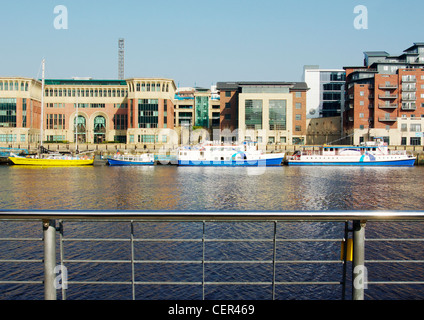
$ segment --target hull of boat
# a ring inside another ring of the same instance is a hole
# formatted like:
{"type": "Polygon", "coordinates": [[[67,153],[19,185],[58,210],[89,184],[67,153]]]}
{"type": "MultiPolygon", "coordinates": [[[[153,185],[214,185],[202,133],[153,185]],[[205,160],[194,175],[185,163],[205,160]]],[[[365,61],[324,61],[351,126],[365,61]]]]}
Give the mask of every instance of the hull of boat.
{"type": "Polygon", "coordinates": [[[267,166],[281,166],[284,156],[275,157],[262,159],[253,160],[241,160],[243,159],[237,160],[178,160],[178,165],[181,166],[250,166],[254,167],[267,166]]]}
{"type": "Polygon", "coordinates": [[[415,158],[409,158],[407,159],[402,159],[378,161],[310,161],[294,160],[290,160],[286,163],[290,166],[414,166],[415,162],[415,158]]]}
{"type": "Polygon", "coordinates": [[[13,157],[9,157],[9,160],[15,165],[38,166],[84,166],[93,165],[95,159],[39,159],[35,158],[13,157]]]}
{"type": "Polygon", "coordinates": [[[111,166],[141,166],[150,165],[154,165],[154,161],[132,161],[112,159],[108,159],[108,164],[111,166]]]}

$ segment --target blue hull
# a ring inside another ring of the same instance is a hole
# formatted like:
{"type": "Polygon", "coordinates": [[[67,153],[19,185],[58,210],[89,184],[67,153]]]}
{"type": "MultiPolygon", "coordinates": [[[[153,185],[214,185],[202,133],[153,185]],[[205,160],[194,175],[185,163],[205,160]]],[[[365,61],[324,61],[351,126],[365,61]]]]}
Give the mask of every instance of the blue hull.
{"type": "Polygon", "coordinates": [[[178,165],[181,166],[245,166],[243,167],[250,166],[279,166],[282,164],[283,158],[273,158],[275,159],[252,160],[222,160],[206,161],[197,160],[199,161],[185,160],[178,160],[178,165]]]}
{"type": "Polygon", "coordinates": [[[311,162],[293,161],[289,161],[288,164],[290,166],[414,166],[415,162],[415,159],[404,159],[406,160],[384,161],[377,161],[355,162],[311,162]]]}
{"type": "Polygon", "coordinates": [[[154,165],[154,161],[145,162],[131,161],[127,161],[112,159],[108,159],[108,164],[111,166],[137,166],[150,165],[154,165]]]}

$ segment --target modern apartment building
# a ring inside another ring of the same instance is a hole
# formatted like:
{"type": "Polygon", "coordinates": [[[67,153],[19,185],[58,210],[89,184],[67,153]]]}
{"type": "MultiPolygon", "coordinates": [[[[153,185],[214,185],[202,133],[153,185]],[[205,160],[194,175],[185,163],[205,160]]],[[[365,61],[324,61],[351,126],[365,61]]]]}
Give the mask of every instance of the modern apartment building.
{"type": "Polygon", "coordinates": [[[219,128],[220,122],[220,107],[219,96],[216,91],[216,86],[212,86],[210,89],[195,87],[191,87],[177,88],[175,96],[175,127],[184,126],[194,126],[201,127],[205,129],[214,129],[219,128]]]}
{"type": "Polygon", "coordinates": [[[365,52],[364,66],[355,67],[343,67],[346,72],[346,101],[343,116],[343,129],[346,142],[356,144],[370,140],[375,137],[382,137],[388,143],[392,145],[423,145],[424,111],[424,43],[415,43],[398,56],[392,56],[383,51],[365,52]]]}
{"type": "Polygon", "coordinates": [[[308,89],[306,83],[302,82],[217,82],[217,88],[220,93],[221,125],[221,129],[222,133],[221,140],[225,139],[225,135],[231,135],[232,139],[257,141],[260,144],[274,143],[289,144],[304,144],[307,130],[306,125],[306,93],[308,89]]]}
{"type": "Polygon", "coordinates": [[[344,105],[346,72],[342,69],[320,69],[318,65],[305,65],[304,68],[303,81],[308,85],[306,108],[306,118],[311,119],[325,117],[334,117],[341,116],[341,110],[344,105]]]}

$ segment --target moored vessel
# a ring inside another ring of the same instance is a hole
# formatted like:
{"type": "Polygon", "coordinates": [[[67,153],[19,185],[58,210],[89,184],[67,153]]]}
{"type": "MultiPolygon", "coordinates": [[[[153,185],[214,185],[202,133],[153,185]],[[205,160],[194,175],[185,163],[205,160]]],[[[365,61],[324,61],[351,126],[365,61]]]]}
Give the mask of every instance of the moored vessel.
{"type": "Polygon", "coordinates": [[[284,153],[265,153],[257,148],[257,143],[245,141],[241,144],[233,145],[210,142],[205,142],[195,146],[185,146],[178,149],[178,165],[181,166],[277,166],[281,165],[284,157],[284,153]]]}
{"type": "Polygon", "coordinates": [[[12,155],[8,158],[14,165],[37,166],[84,166],[93,165],[94,161],[94,157],[90,157],[85,155],[81,156],[75,156],[59,154],[40,154],[42,155],[28,156],[22,156],[12,155]]]}
{"type": "Polygon", "coordinates": [[[293,155],[287,158],[287,164],[293,166],[380,166],[414,166],[416,157],[407,153],[405,150],[390,150],[387,144],[381,138],[376,140],[364,143],[359,146],[333,146],[329,145],[304,147],[300,150],[296,151],[293,155]]]}
{"type": "Polygon", "coordinates": [[[128,155],[118,154],[119,153],[115,154],[113,158],[108,158],[107,161],[110,166],[133,166],[150,165],[154,165],[155,163],[154,155],[149,153],[148,154],[132,155],[128,155]]]}

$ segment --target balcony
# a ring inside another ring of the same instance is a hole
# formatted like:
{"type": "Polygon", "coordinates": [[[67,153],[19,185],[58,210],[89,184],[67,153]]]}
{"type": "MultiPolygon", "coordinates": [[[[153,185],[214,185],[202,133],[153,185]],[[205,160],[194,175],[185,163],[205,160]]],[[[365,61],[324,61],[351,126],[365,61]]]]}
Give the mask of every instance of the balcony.
{"type": "Polygon", "coordinates": [[[398,88],[398,86],[394,84],[381,84],[383,85],[379,85],[379,89],[387,90],[396,89],[398,88]]]}
{"type": "Polygon", "coordinates": [[[414,93],[413,95],[405,94],[406,95],[402,95],[402,100],[405,101],[416,101],[416,96],[414,93]]]}
{"type": "Polygon", "coordinates": [[[405,85],[403,86],[402,87],[402,91],[405,92],[414,92],[416,91],[416,87],[415,86],[405,85]]]}
{"type": "Polygon", "coordinates": [[[391,103],[389,104],[380,104],[379,103],[378,108],[383,109],[395,109],[399,106],[397,104],[393,104],[391,103]]]}
{"type": "Polygon", "coordinates": [[[416,77],[414,76],[402,76],[402,81],[403,83],[408,82],[416,82],[416,77]]]}
{"type": "Polygon", "coordinates": [[[411,110],[416,110],[416,104],[414,103],[402,103],[402,105],[401,109],[404,110],[408,111],[411,110]]]}
{"type": "Polygon", "coordinates": [[[384,95],[379,95],[379,98],[382,99],[397,99],[398,97],[398,95],[396,94],[388,94],[384,95]]]}
{"type": "Polygon", "coordinates": [[[385,116],[387,117],[380,117],[377,119],[381,122],[396,122],[397,120],[397,118],[395,117],[389,117],[385,116]]]}

